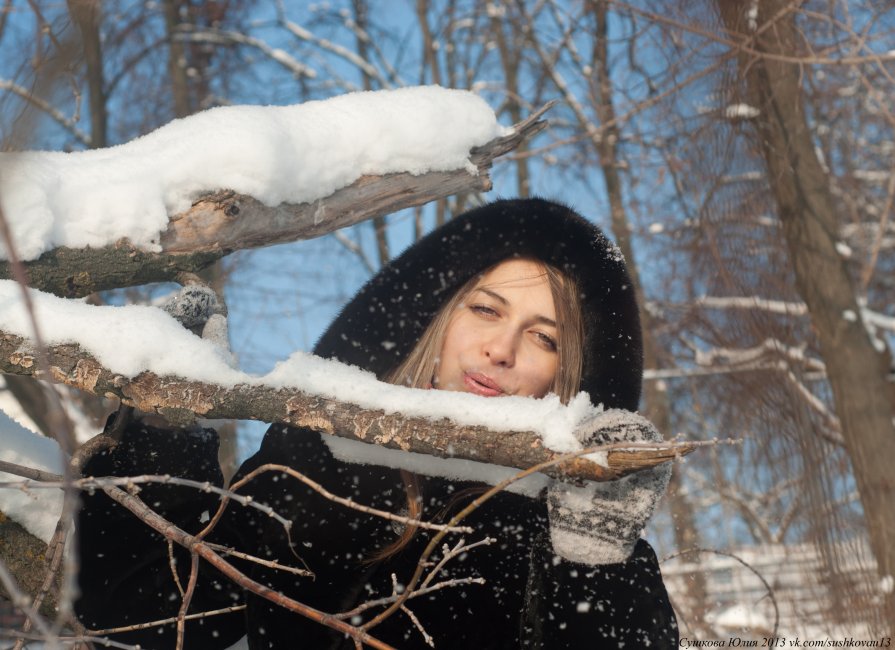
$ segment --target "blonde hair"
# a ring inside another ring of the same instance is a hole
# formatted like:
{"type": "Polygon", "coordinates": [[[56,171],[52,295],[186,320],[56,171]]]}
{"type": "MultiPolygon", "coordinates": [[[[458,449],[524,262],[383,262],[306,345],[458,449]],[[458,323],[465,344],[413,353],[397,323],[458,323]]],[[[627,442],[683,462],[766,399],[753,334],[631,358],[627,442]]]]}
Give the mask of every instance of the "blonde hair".
{"type": "MultiPolygon", "coordinates": [[[[574,281],[555,267],[536,259],[528,259],[539,267],[549,286],[556,314],[558,367],[550,392],[556,394],[564,405],[579,392],[582,373],[582,351],[584,340],[584,322],[578,288],[574,281]]],[[[482,277],[499,265],[502,261],[469,278],[439,310],[417,343],[401,364],[386,375],[383,381],[418,388],[432,387],[445,337],[452,318],[465,301],[479,286],[482,277]]],[[[407,516],[418,520],[422,513],[422,498],[419,477],[410,471],[400,470],[407,497],[407,516]]],[[[417,532],[417,526],[410,525],[405,527],[398,539],[373,555],[368,562],[378,562],[393,556],[407,546],[417,532]]]]}
{"type": "MultiPolygon", "coordinates": [[[[563,403],[567,403],[579,391],[582,371],[583,321],[577,287],[573,281],[556,268],[538,260],[529,260],[539,267],[542,275],[546,277],[556,311],[558,368],[550,391],[558,396],[563,403]]],[[[479,285],[481,278],[501,263],[497,263],[471,278],[441,307],[417,343],[402,363],[385,376],[384,381],[418,388],[431,387],[432,380],[436,373],[440,354],[448,327],[455,313],[479,285]]]]}

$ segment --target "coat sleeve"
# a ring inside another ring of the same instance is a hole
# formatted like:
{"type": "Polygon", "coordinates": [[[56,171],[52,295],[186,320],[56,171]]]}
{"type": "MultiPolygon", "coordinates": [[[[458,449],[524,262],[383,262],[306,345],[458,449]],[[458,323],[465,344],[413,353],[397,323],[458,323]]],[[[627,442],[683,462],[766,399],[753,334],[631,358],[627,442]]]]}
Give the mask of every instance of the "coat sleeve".
{"type": "MultiPolygon", "coordinates": [[[[130,512],[100,491],[84,495],[76,523],[77,539],[79,597],[74,606],[81,622],[90,630],[101,630],[144,623],[176,616],[182,603],[179,587],[173,576],[172,562],[167,542],[130,512]]],[[[84,468],[84,476],[136,476],[144,474],[168,474],[222,486],[223,479],[217,459],[218,436],[211,428],[190,431],[158,429],[138,422],[131,423],[117,447],[95,455],[84,468]]],[[[218,495],[180,486],[142,484],[138,496],[156,513],[190,533],[198,533],[218,507],[218,495]]],[[[242,636],[242,614],[229,614],[205,618],[187,625],[186,636],[191,647],[226,648],[242,636]]],[[[200,568],[200,579],[189,613],[224,608],[237,603],[242,596],[206,564],[200,568]]],[[[174,647],[175,626],[168,625],[107,636],[123,643],[140,645],[145,648],[174,647]]],[[[173,557],[181,585],[187,585],[190,563],[189,553],[174,544],[173,557]]]]}
{"type": "Polygon", "coordinates": [[[650,545],[642,539],[636,543],[633,554],[626,562],[596,566],[575,563],[555,556],[546,535],[535,549],[526,595],[522,626],[523,647],[578,648],[600,647],[651,648],[675,648],[678,642],[678,626],[662,578],[656,555],[650,545]]]}

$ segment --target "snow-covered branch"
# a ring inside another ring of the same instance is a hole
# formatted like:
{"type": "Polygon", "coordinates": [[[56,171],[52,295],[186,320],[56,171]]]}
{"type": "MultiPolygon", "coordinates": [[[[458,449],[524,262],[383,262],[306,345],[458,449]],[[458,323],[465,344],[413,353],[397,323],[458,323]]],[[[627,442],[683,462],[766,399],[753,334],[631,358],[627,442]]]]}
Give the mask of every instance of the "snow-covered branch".
{"type": "Polygon", "coordinates": [[[773,313],[792,316],[802,316],[808,314],[806,305],[801,302],[791,302],[779,300],[767,299],[755,296],[733,297],[711,296],[703,296],[695,301],[696,305],[717,309],[757,309],[773,313]]]}
{"type": "MultiPolygon", "coordinates": [[[[192,380],[143,372],[132,378],[110,371],[75,344],[51,345],[47,351],[51,379],[97,395],[113,396],[148,413],[158,413],[175,422],[196,416],[212,419],[249,419],[283,423],[389,448],[448,458],[464,459],[522,469],[558,458],[561,454],[546,447],[541,436],[532,431],[500,431],[483,426],[458,424],[446,418],[435,420],[420,416],[410,416],[362,406],[297,390],[258,383],[225,386],[206,381],[192,380]]],[[[605,467],[584,457],[571,459],[544,473],[580,479],[606,481],[674,459],[690,450],[687,445],[657,445],[647,448],[611,451],[605,467]]],[[[0,333],[0,373],[39,375],[38,365],[27,341],[18,336],[0,333]]]]}
{"type": "MultiPolygon", "coordinates": [[[[771,313],[792,316],[804,316],[808,314],[807,306],[801,302],[794,302],[761,298],[756,296],[748,297],[734,297],[704,296],[695,301],[695,305],[713,309],[757,309],[771,313]]],[[[895,318],[862,306],[861,315],[866,324],[876,328],[895,332],[895,318]]]]}
{"type": "MultiPolygon", "coordinates": [[[[33,287],[68,297],[83,296],[95,291],[175,279],[180,272],[195,272],[233,251],[317,237],[369,219],[457,194],[485,191],[492,187],[488,172],[493,161],[543,129],[546,106],[509,130],[498,126],[490,109],[474,95],[441,89],[406,89],[381,93],[363,93],[290,107],[225,107],[176,122],[114,150],[78,153],[82,159],[64,158],[65,154],[4,154],[0,161],[0,206],[11,225],[19,255],[24,260],[33,287]],[[382,134],[403,131],[390,124],[370,124],[367,114],[384,114],[391,120],[424,121],[429,125],[389,142],[382,134]],[[28,198],[35,193],[53,197],[45,206],[28,198]],[[52,187],[32,187],[35,178],[46,179],[52,187]],[[405,105],[421,104],[415,113],[405,105]],[[436,125],[452,133],[437,134],[436,125]],[[405,115],[391,115],[400,107],[405,115]]],[[[0,279],[13,277],[8,263],[0,260],[0,279]]]]}
{"type": "Polygon", "coordinates": [[[265,55],[288,70],[296,77],[316,78],[317,74],[314,69],[302,63],[282,49],[272,47],[263,40],[239,32],[209,28],[199,29],[192,25],[180,24],[175,36],[179,40],[196,43],[208,43],[218,45],[240,45],[257,49],[265,55]]]}

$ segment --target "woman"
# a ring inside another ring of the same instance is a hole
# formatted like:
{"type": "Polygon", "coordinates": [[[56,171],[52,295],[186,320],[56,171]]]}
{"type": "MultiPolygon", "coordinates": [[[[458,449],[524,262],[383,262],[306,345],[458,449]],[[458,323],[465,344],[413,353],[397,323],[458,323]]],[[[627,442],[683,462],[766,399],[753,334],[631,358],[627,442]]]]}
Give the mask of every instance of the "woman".
{"type": "MultiPolygon", "coordinates": [[[[510,394],[539,398],[553,391],[565,402],[581,390],[607,409],[637,409],[643,363],[635,295],[619,252],[596,228],[565,206],[540,199],[497,201],[456,218],[406,251],[364,286],[319,340],[314,353],[373,371],[380,379],[419,387],[470,392],[492,398],[510,394]]],[[[397,648],[427,647],[423,630],[439,648],[539,648],[674,647],[678,631],[653,551],[638,535],[667,482],[668,467],[621,481],[575,488],[557,482],[539,493],[500,492],[464,521],[477,531],[466,542],[494,538],[448,562],[438,579],[458,582],[407,602],[417,622],[400,611],[369,632],[397,648]]],[[[262,558],[314,571],[313,579],[250,563],[239,565],[253,579],[326,613],[347,612],[364,602],[391,595],[395,584],[410,578],[430,533],[402,527],[338,506],[283,474],[265,473],[240,490],[292,520],[291,541],[277,522],[255,510],[231,506],[215,532],[217,541],[262,558]]],[[[266,463],[290,465],[335,493],[381,509],[445,520],[482,491],[482,484],[417,473],[407,453],[378,451],[371,465],[355,444],[331,440],[311,431],[276,425],[270,427],[257,454],[244,463],[234,481],[266,463]]],[[[180,600],[168,563],[168,547],[101,496],[87,498],[79,523],[82,563],[79,614],[88,628],[108,627],[176,615],[180,600]]],[[[187,647],[225,647],[246,630],[251,648],[352,648],[353,641],[250,594],[246,596],[205,567],[191,612],[245,602],[245,613],[203,619],[187,627],[187,647]]],[[[175,445],[145,427],[133,427],[116,450],[93,459],[86,472],[97,475],[161,471],[220,482],[213,437],[181,434],[175,445]]],[[[195,532],[204,511],[214,512],[217,500],[168,487],[147,489],[142,496],[163,515],[195,532]]],[[[617,414],[607,439],[656,437],[638,416],[617,414]]],[[[172,627],[120,635],[145,647],[172,647],[172,627]]],[[[188,560],[181,554],[178,571],[185,579],[188,560]]]]}

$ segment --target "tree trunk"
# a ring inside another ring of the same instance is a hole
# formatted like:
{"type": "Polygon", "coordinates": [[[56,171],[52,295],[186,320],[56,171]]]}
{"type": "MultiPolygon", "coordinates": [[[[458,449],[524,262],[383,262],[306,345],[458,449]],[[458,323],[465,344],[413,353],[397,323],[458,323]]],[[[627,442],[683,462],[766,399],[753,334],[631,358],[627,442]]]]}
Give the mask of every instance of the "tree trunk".
{"type": "MultiPolygon", "coordinates": [[[[851,461],[881,579],[895,575],[895,481],[892,477],[892,463],[895,458],[895,433],[885,348],[876,349],[864,325],[857,299],[856,287],[836,249],[838,226],[835,202],[826,173],[818,159],[802,101],[800,65],[773,58],[759,58],[740,53],[740,68],[750,103],[761,111],[756,121],[760,149],[765,159],[770,183],[795,274],[797,288],[806,304],[818,337],[844,439],[851,461]]],[[[773,54],[797,55],[800,38],[791,12],[785,12],[785,0],[765,0],[759,4],[758,25],[774,17],[776,24],[755,34],[754,49],[773,54]]],[[[735,34],[746,35],[745,3],[717,1],[726,28],[735,34]]],[[[883,620],[895,621],[895,595],[889,591],[883,620]]]]}
{"type": "MultiPolygon", "coordinates": [[[[364,62],[370,62],[368,42],[361,34],[368,34],[368,8],[366,0],[352,0],[355,22],[358,28],[356,32],[356,44],[358,55],[364,62]]],[[[384,214],[375,216],[372,221],[377,250],[377,257],[380,267],[386,265],[390,259],[390,254],[387,236],[387,222],[384,214]]],[[[363,70],[362,74],[363,88],[368,91],[372,89],[372,81],[370,75],[363,70]]]]}
{"type": "Polygon", "coordinates": [[[88,85],[91,126],[91,148],[98,148],[107,146],[107,116],[100,29],[100,0],[68,0],[69,14],[80,30],[88,85]]]}
{"type": "MultiPolygon", "coordinates": [[[[595,141],[610,205],[612,232],[625,259],[638,302],[641,308],[644,366],[653,369],[659,369],[659,345],[654,336],[654,323],[649,311],[644,309],[645,295],[635,260],[630,234],[631,230],[622,195],[622,182],[618,170],[619,166],[618,145],[620,138],[613,102],[613,87],[608,65],[608,3],[604,0],[594,0],[590,6],[596,25],[591,66],[594,72],[591,88],[592,101],[603,128],[602,137],[595,141]]],[[[693,507],[682,488],[679,467],[675,467],[666,497],[672,520],[672,528],[676,546],[681,551],[698,548],[701,544],[693,507]]],[[[667,393],[658,381],[650,381],[645,384],[643,399],[645,414],[662,434],[667,436],[671,428],[670,408],[667,393]]],[[[688,624],[699,631],[702,627],[706,606],[706,581],[704,572],[697,571],[686,581],[688,624]]]]}
{"type": "Polygon", "coordinates": [[[182,0],[163,0],[165,25],[169,46],[169,71],[171,82],[174,111],[175,117],[186,117],[192,113],[189,82],[186,69],[187,65],[184,43],[176,38],[177,28],[181,21],[180,15],[182,0]]]}
{"type": "MultiPolygon", "coordinates": [[[[510,116],[512,123],[516,123],[521,120],[522,110],[520,99],[523,95],[519,83],[519,68],[523,59],[519,51],[518,44],[521,40],[523,28],[518,21],[510,21],[495,11],[490,20],[490,28],[498,50],[504,77],[505,91],[505,108],[510,116]],[[504,30],[505,26],[510,29],[510,34],[514,40],[510,43],[504,30]]],[[[518,156],[515,162],[517,189],[518,196],[527,198],[530,194],[530,179],[525,144],[518,149],[518,156]]],[[[505,11],[510,11],[510,7],[504,6],[505,11]]]]}

